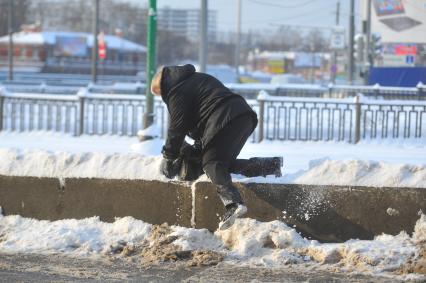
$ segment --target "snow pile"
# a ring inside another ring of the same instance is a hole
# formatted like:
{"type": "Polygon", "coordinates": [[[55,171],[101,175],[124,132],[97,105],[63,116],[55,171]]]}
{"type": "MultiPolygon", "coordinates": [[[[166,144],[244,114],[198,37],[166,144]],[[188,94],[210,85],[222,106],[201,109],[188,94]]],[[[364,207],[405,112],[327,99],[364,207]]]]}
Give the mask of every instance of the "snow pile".
{"type": "MultiPolygon", "coordinates": [[[[423,214],[416,224],[413,238],[403,231],[397,236],[381,235],[370,241],[362,240],[351,240],[344,243],[323,244],[303,238],[293,229],[278,221],[262,222],[251,219],[238,219],[230,229],[223,231],[216,231],[214,235],[206,230],[164,225],[151,225],[129,217],[117,219],[114,223],[103,223],[96,217],[80,220],[41,221],[15,216],[0,216],[0,252],[17,253],[62,253],[75,256],[117,256],[139,256],[142,263],[172,260],[186,260],[191,261],[190,265],[215,264],[223,260],[231,264],[272,267],[279,267],[285,264],[309,264],[317,268],[358,272],[373,274],[385,274],[394,276],[400,274],[403,267],[415,257],[424,247],[426,231],[426,218],[423,214]]],[[[426,279],[423,275],[416,274],[417,277],[426,279]]]]}
{"type": "Polygon", "coordinates": [[[424,249],[425,248],[426,250],[426,215],[424,214],[422,214],[420,219],[417,222],[414,230],[413,237],[415,243],[425,245],[424,249]]]}
{"type": "Polygon", "coordinates": [[[77,255],[81,256],[93,254],[102,254],[110,252],[113,247],[122,242],[140,242],[148,236],[151,228],[151,225],[135,219],[131,217],[126,217],[118,219],[113,223],[109,223],[101,222],[98,217],[94,217],[81,220],[70,219],[51,222],[25,218],[16,215],[4,217],[0,215],[0,251],[14,253],[52,253],[61,252],[72,255],[77,255]]]}
{"type": "Polygon", "coordinates": [[[246,219],[238,219],[232,227],[223,231],[216,231],[216,235],[220,238],[222,242],[230,251],[230,255],[229,260],[240,264],[262,265],[270,267],[279,266],[283,264],[296,263],[304,262],[305,257],[297,252],[298,248],[306,247],[310,246],[313,241],[309,241],[303,238],[297,233],[295,229],[289,227],[282,222],[278,221],[266,222],[261,222],[248,218],[246,219]]]}
{"type": "MultiPolygon", "coordinates": [[[[373,142],[362,142],[356,145],[352,144],[332,142],[278,142],[265,141],[261,143],[247,143],[238,158],[277,156],[284,156],[283,178],[265,177],[247,178],[240,175],[234,175],[233,180],[241,182],[354,185],[426,187],[426,145],[422,139],[415,140],[401,140],[373,142]]],[[[34,176],[41,177],[91,177],[121,179],[141,179],[167,181],[165,177],[160,174],[158,169],[161,158],[161,149],[165,140],[156,139],[140,142],[134,137],[100,136],[89,136],[85,135],[78,137],[41,132],[19,133],[0,132],[0,175],[34,176]]],[[[156,125],[140,133],[152,136],[160,136],[160,130],[156,125]]],[[[200,180],[208,180],[204,175],[200,180]]]]}
{"type": "Polygon", "coordinates": [[[357,160],[352,160],[346,161],[325,159],[325,160],[311,161],[309,169],[298,176],[293,181],[294,183],[324,185],[346,185],[375,186],[380,187],[384,186],[395,187],[421,187],[426,188],[426,165],[420,165],[396,164],[390,164],[382,162],[357,160]]]}
{"type": "Polygon", "coordinates": [[[144,156],[140,154],[133,153],[121,154],[106,154],[97,152],[89,153],[78,153],[74,154],[66,152],[58,152],[54,153],[40,150],[26,150],[22,151],[16,150],[0,149],[0,174],[5,175],[47,177],[77,177],[121,179],[134,179],[157,180],[168,181],[165,177],[159,173],[159,169],[161,158],[158,156],[144,156]]]}
{"type": "MultiPolygon", "coordinates": [[[[139,153],[114,153],[110,154],[100,152],[82,153],[54,152],[39,150],[17,150],[0,148],[0,175],[48,177],[76,177],[122,179],[138,179],[168,181],[159,171],[161,155],[146,155],[139,153]]],[[[239,175],[234,175],[234,181],[245,182],[270,183],[287,183],[329,185],[353,185],[401,187],[417,187],[426,188],[426,165],[395,164],[382,162],[357,160],[337,160],[322,159],[310,161],[308,170],[301,170],[292,174],[285,174],[278,179],[272,176],[249,178],[239,175]]],[[[158,145],[158,141],[152,140],[133,145],[134,150],[152,152],[158,145]]],[[[285,164],[281,171],[286,173],[285,164]]],[[[205,176],[199,180],[208,180],[205,176]]]]}
{"type": "MultiPolygon", "coordinates": [[[[143,130],[139,130],[137,133],[137,137],[141,140],[144,140],[144,137],[156,138],[160,138],[161,136],[161,129],[158,125],[154,124],[153,125],[143,130]]],[[[144,147],[144,144],[140,144],[140,147],[144,147]]]]}
{"type": "MultiPolygon", "coordinates": [[[[403,232],[396,236],[382,235],[371,241],[361,240],[351,240],[344,243],[324,244],[302,238],[295,230],[278,221],[264,223],[249,219],[240,219],[228,230],[216,232],[216,234],[230,250],[230,260],[242,264],[250,264],[277,267],[283,264],[308,262],[312,262],[327,265],[335,265],[346,270],[371,273],[378,273],[386,271],[396,271],[413,256],[417,248],[407,233],[403,232]]],[[[416,226],[426,225],[426,219],[422,218],[416,226]]]]}

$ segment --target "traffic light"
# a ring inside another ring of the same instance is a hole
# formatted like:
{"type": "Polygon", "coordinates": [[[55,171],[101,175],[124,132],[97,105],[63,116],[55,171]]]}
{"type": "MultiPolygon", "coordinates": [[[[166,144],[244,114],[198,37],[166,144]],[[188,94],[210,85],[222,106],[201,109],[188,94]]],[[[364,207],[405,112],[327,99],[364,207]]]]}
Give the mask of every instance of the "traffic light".
{"type": "Polygon", "coordinates": [[[354,37],[354,56],[355,62],[360,63],[364,62],[365,56],[365,36],[362,34],[356,34],[354,37]]]}
{"type": "Polygon", "coordinates": [[[372,57],[373,58],[377,58],[381,56],[383,51],[383,46],[381,40],[381,35],[377,33],[373,33],[371,36],[371,40],[370,49],[371,47],[370,53],[372,57]]]}

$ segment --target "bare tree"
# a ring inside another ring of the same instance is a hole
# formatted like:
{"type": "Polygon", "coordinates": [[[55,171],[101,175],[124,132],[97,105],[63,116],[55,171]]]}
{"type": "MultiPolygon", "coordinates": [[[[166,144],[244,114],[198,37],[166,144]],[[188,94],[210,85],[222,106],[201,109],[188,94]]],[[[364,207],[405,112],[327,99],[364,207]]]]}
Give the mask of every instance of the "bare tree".
{"type": "Polygon", "coordinates": [[[157,34],[157,46],[158,54],[157,52],[158,63],[159,65],[178,63],[183,60],[196,60],[198,56],[198,49],[197,45],[189,41],[185,36],[179,35],[171,31],[167,30],[159,30],[157,34]]]}
{"type": "MultiPolygon", "coordinates": [[[[21,26],[26,23],[26,18],[27,12],[29,5],[29,0],[13,0],[14,8],[14,12],[13,31],[19,31],[21,26]]],[[[9,4],[9,0],[0,0],[0,36],[8,34],[8,26],[9,4]]]]}
{"type": "MultiPolygon", "coordinates": [[[[92,33],[93,13],[94,6],[92,1],[84,0],[62,1],[60,2],[52,0],[33,0],[31,10],[29,16],[32,21],[40,23],[43,30],[85,32],[92,33]]],[[[146,42],[146,22],[147,10],[143,7],[132,5],[131,3],[114,0],[102,0],[100,3],[100,22],[99,29],[109,34],[114,34],[118,28],[124,37],[133,41],[143,44],[146,42]]]]}
{"type": "Polygon", "coordinates": [[[324,52],[329,51],[329,43],[324,34],[319,30],[312,30],[306,34],[303,38],[303,45],[302,49],[303,51],[316,52],[324,52]]]}

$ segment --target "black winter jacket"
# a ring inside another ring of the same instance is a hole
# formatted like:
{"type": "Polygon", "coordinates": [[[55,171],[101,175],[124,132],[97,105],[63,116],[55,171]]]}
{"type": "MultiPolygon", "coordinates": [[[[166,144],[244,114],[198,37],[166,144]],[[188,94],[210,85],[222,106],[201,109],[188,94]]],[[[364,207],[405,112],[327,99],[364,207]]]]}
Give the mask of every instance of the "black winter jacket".
{"type": "Polygon", "coordinates": [[[167,106],[170,116],[170,121],[167,138],[163,151],[163,157],[170,159],[174,159],[178,157],[180,149],[186,135],[188,135],[195,140],[200,140],[203,148],[205,148],[217,133],[222,129],[233,119],[242,115],[247,115],[253,119],[255,128],[257,124],[257,115],[240,95],[233,93],[214,77],[207,74],[195,72],[195,69],[193,65],[188,64],[183,66],[174,66],[164,67],[162,72],[161,87],[161,92],[162,98],[167,106]]]}

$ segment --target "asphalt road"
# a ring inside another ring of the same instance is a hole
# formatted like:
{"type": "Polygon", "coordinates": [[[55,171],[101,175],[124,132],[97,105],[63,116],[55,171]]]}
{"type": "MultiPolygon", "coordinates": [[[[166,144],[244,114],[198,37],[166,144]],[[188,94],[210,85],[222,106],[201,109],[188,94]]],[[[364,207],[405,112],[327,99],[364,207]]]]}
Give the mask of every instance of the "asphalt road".
{"type": "Polygon", "coordinates": [[[110,258],[106,257],[102,259],[72,258],[61,255],[12,255],[0,254],[0,282],[328,282],[399,282],[386,278],[321,271],[315,270],[312,266],[292,265],[277,269],[266,268],[240,267],[222,263],[216,266],[204,267],[188,267],[183,263],[162,263],[158,265],[146,266],[141,266],[137,259],[110,258]]]}

